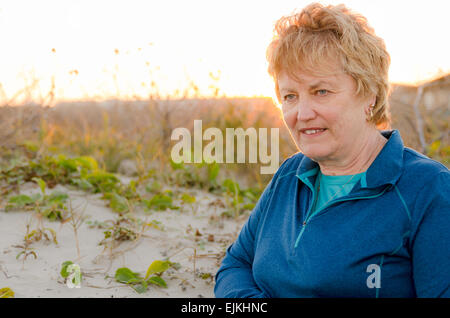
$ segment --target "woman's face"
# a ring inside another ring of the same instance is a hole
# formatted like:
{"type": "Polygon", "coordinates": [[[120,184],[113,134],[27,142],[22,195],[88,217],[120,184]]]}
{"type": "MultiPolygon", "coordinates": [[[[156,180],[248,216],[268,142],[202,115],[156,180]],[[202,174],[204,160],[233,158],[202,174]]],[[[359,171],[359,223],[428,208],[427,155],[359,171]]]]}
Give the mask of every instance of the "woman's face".
{"type": "Polygon", "coordinates": [[[358,151],[358,140],[368,127],[364,109],[371,103],[356,96],[356,84],[352,77],[342,72],[333,73],[337,75],[319,76],[300,72],[296,73],[297,81],[291,78],[283,71],[278,78],[278,84],[284,117],[291,134],[300,150],[308,157],[318,162],[336,161],[338,162],[358,151]]]}

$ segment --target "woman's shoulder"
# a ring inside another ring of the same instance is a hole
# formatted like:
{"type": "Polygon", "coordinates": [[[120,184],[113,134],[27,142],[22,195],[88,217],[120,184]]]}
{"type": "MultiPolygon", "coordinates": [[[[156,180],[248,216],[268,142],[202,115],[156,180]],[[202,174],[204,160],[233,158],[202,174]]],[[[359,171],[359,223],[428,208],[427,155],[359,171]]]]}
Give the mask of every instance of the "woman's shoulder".
{"type": "Polygon", "coordinates": [[[439,175],[449,175],[446,177],[450,177],[450,172],[448,168],[443,164],[437,161],[432,159],[421,153],[411,148],[405,147],[403,159],[404,163],[404,171],[412,174],[417,175],[417,177],[429,179],[431,180],[439,175]]]}
{"type": "Polygon", "coordinates": [[[450,196],[450,171],[445,165],[422,154],[410,148],[405,148],[403,158],[403,167],[401,176],[399,181],[397,184],[398,189],[405,198],[410,198],[411,202],[416,202],[413,204],[420,206],[419,202],[430,202],[437,198],[440,200],[450,196]]]}

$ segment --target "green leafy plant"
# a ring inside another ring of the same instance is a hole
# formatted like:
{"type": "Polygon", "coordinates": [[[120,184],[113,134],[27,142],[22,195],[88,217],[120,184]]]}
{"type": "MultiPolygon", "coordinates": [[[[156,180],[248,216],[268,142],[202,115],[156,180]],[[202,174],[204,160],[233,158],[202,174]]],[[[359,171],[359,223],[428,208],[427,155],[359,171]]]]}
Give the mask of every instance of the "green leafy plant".
{"type": "Polygon", "coordinates": [[[42,205],[40,204],[36,206],[38,212],[52,221],[59,220],[64,220],[68,211],[66,203],[69,198],[67,194],[59,192],[54,192],[48,196],[44,196],[42,201],[42,205]]]}
{"type": "Polygon", "coordinates": [[[67,261],[63,262],[61,266],[61,270],[60,273],[63,278],[67,278],[69,275],[69,273],[67,271],[68,266],[72,264],[75,264],[71,261],[67,261]]]}
{"type": "Polygon", "coordinates": [[[7,191],[8,193],[14,190],[17,190],[20,185],[26,182],[35,181],[38,179],[44,181],[47,187],[51,188],[57,184],[75,184],[80,177],[98,169],[96,161],[92,158],[88,157],[84,157],[68,158],[62,154],[57,156],[42,156],[31,159],[22,158],[19,160],[11,160],[10,165],[0,170],[0,181],[4,180],[8,184],[7,191]]]}
{"type": "Polygon", "coordinates": [[[14,245],[13,247],[21,249],[21,250],[16,256],[17,261],[22,255],[23,258],[22,267],[23,269],[25,261],[29,256],[33,255],[35,259],[37,259],[37,255],[33,248],[30,248],[31,242],[32,244],[32,240],[30,237],[30,225],[31,221],[29,221],[26,226],[26,235],[25,233],[23,244],[19,245],[14,245]]]}
{"type": "Polygon", "coordinates": [[[218,176],[220,170],[220,166],[216,162],[212,162],[214,163],[206,164],[208,169],[208,177],[211,182],[216,182],[216,180],[218,176]]]}
{"type": "Polygon", "coordinates": [[[169,182],[177,186],[184,187],[196,187],[202,189],[206,189],[209,191],[213,191],[218,189],[221,187],[218,185],[217,178],[220,170],[220,166],[216,162],[210,163],[203,162],[194,164],[174,163],[171,159],[170,164],[172,170],[167,178],[169,182]]]}
{"type": "Polygon", "coordinates": [[[191,208],[192,211],[195,215],[196,211],[196,207],[195,205],[196,201],[196,197],[191,195],[187,193],[183,193],[181,197],[181,199],[184,204],[188,204],[191,208]]]}
{"type": "Polygon", "coordinates": [[[37,255],[33,248],[29,247],[33,244],[32,243],[40,241],[44,239],[48,242],[58,245],[57,236],[55,231],[51,228],[47,227],[43,227],[41,221],[35,230],[30,230],[32,222],[31,218],[27,221],[26,228],[26,232],[24,236],[23,243],[19,245],[12,246],[18,248],[22,250],[16,255],[16,259],[23,258],[23,266],[25,261],[28,257],[32,256],[37,260],[37,255]]]}
{"type": "Polygon", "coordinates": [[[82,176],[85,181],[92,185],[93,191],[95,193],[102,192],[102,193],[115,191],[119,185],[120,181],[114,174],[99,170],[95,170],[94,172],[82,176]]]}
{"type": "Polygon", "coordinates": [[[88,228],[98,228],[102,229],[110,227],[108,222],[103,222],[95,220],[93,221],[88,220],[88,221],[84,222],[90,227],[88,228]]]}
{"type": "Polygon", "coordinates": [[[154,180],[146,186],[146,191],[150,192],[151,193],[160,193],[162,189],[162,185],[156,180],[154,180]]]}
{"type": "Polygon", "coordinates": [[[150,284],[152,284],[163,288],[167,288],[167,284],[161,276],[166,270],[175,265],[175,264],[167,260],[166,261],[156,260],[149,266],[144,277],[142,277],[139,273],[131,271],[129,268],[125,267],[120,268],[116,270],[115,277],[116,281],[122,283],[126,284],[133,288],[136,292],[141,293],[145,292],[150,284]]]}
{"type": "Polygon", "coordinates": [[[226,196],[225,197],[227,204],[227,206],[231,207],[232,211],[226,211],[222,214],[232,216],[235,218],[239,216],[241,212],[241,207],[243,203],[243,197],[242,197],[240,188],[238,183],[233,181],[230,179],[225,179],[222,186],[224,188],[226,196]]]}
{"type": "Polygon", "coordinates": [[[105,221],[103,225],[108,224],[108,227],[102,227],[106,230],[104,232],[104,239],[98,245],[113,246],[116,242],[130,241],[134,241],[139,237],[138,228],[139,225],[137,221],[130,217],[126,215],[122,215],[115,220],[109,220],[105,221]]]}
{"type": "Polygon", "coordinates": [[[15,245],[15,247],[22,248],[24,249],[16,255],[16,259],[19,259],[21,255],[23,257],[24,262],[26,260],[28,256],[33,255],[35,259],[37,259],[37,255],[35,251],[32,249],[28,248],[25,246],[19,245],[15,245]]]}
{"type": "Polygon", "coordinates": [[[30,196],[22,194],[10,197],[9,201],[5,207],[5,211],[25,209],[23,210],[34,210],[52,221],[59,220],[63,220],[67,211],[66,202],[68,198],[67,194],[59,192],[54,192],[49,195],[46,194],[46,183],[40,178],[35,177],[33,179],[39,186],[41,193],[36,193],[30,196]]]}
{"type": "MultiPolygon", "coordinates": [[[[9,186],[3,188],[3,195],[18,189],[20,185],[26,182],[33,181],[37,183],[41,189],[41,196],[46,197],[46,188],[52,188],[57,184],[69,184],[77,187],[83,190],[95,193],[108,193],[115,192],[120,195],[124,196],[128,199],[136,194],[132,186],[124,186],[116,176],[99,168],[97,161],[93,158],[88,156],[69,158],[63,155],[56,156],[44,156],[26,161],[14,161],[8,166],[0,170],[0,182],[3,181],[9,186]]],[[[36,200],[31,200],[23,197],[13,197],[9,203],[9,208],[20,207],[33,204],[36,200]]]]}
{"type": "Polygon", "coordinates": [[[110,193],[105,193],[104,198],[106,198],[109,202],[109,207],[113,210],[122,214],[130,211],[130,204],[126,197],[120,195],[115,192],[108,192],[110,193]]]}
{"type": "Polygon", "coordinates": [[[105,233],[104,234],[104,239],[98,244],[101,245],[107,245],[109,242],[114,241],[132,241],[136,239],[138,235],[135,231],[129,228],[122,226],[114,226],[103,232],[105,233]]]}
{"type": "Polygon", "coordinates": [[[14,292],[11,288],[7,287],[5,287],[0,289],[0,298],[14,298],[15,296],[14,292]]]}
{"type": "Polygon", "coordinates": [[[5,210],[7,211],[15,209],[27,209],[34,206],[36,201],[41,197],[39,196],[30,196],[22,194],[10,197],[8,202],[6,206],[5,205],[5,210]]]}
{"type": "Polygon", "coordinates": [[[57,245],[58,243],[56,233],[53,229],[46,227],[42,228],[39,228],[30,232],[30,233],[25,236],[25,241],[39,241],[43,239],[43,238],[47,241],[52,242],[57,245]]]}
{"type": "Polygon", "coordinates": [[[162,222],[156,220],[152,220],[152,221],[144,223],[145,226],[148,227],[155,228],[155,229],[163,231],[164,230],[164,226],[163,226],[162,222]]]}
{"type": "MultiPolygon", "coordinates": [[[[69,277],[71,273],[70,271],[69,273],[69,266],[72,265],[76,265],[71,261],[66,261],[61,264],[61,268],[60,273],[61,277],[64,278],[65,283],[69,277]]],[[[72,283],[76,283],[76,277],[72,278],[72,283]]],[[[80,281],[81,281],[83,276],[81,272],[80,273],[80,281]]]]}
{"type": "Polygon", "coordinates": [[[239,184],[230,179],[225,179],[222,185],[222,188],[225,194],[225,197],[227,204],[231,209],[224,212],[223,211],[223,215],[230,216],[236,218],[243,212],[247,210],[252,210],[255,206],[255,205],[261,194],[260,190],[256,188],[252,188],[241,190],[239,184]]]}
{"type": "Polygon", "coordinates": [[[149,200],[143,199],[142,201],[145,207],[150,210],[154,210],[163,211],[169,209],[179,209],[179,207],[173,205],[173,198],[166,194],[156,194],[149,200]]]}

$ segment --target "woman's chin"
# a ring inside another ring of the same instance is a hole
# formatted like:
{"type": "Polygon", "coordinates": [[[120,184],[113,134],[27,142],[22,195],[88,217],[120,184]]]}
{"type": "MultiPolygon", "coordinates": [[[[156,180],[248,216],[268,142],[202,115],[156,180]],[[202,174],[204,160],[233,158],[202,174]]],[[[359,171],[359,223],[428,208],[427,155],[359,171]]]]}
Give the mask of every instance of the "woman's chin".
{"type": "Polygon", "coordinates": [[[328,151],[321,149],[312,149],[308,147],[304,147],[302,150],[302,147],[299,147],[300,151],[307,157],[317,162],[322,160],[326,160],[329,156],[330,155],[329,151],[328,151]]]}

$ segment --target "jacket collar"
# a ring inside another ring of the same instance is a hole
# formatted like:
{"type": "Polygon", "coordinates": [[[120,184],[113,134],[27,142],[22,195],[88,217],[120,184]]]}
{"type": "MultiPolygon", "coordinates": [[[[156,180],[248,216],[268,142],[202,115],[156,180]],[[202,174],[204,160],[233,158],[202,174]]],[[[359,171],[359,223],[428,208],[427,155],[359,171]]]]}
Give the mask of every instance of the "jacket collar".
{"type": "MultiPolygon", "coordinates": [[[[361,179],[361,188],[376,188],[388,184],[394,185],[401,175],[403,168],[403,155],[404,145],[398,130],[393,130],[389,131],[380,131],[381,134],[388,139],[388,140],[374,161],[368,169],[366,173],[361,179]]],[[[296,176],[306,184],[310,185],[314,184],[314,180],[319,170],[319,165],[311,159],[303,155],[296,172],[296,176]]]]}

